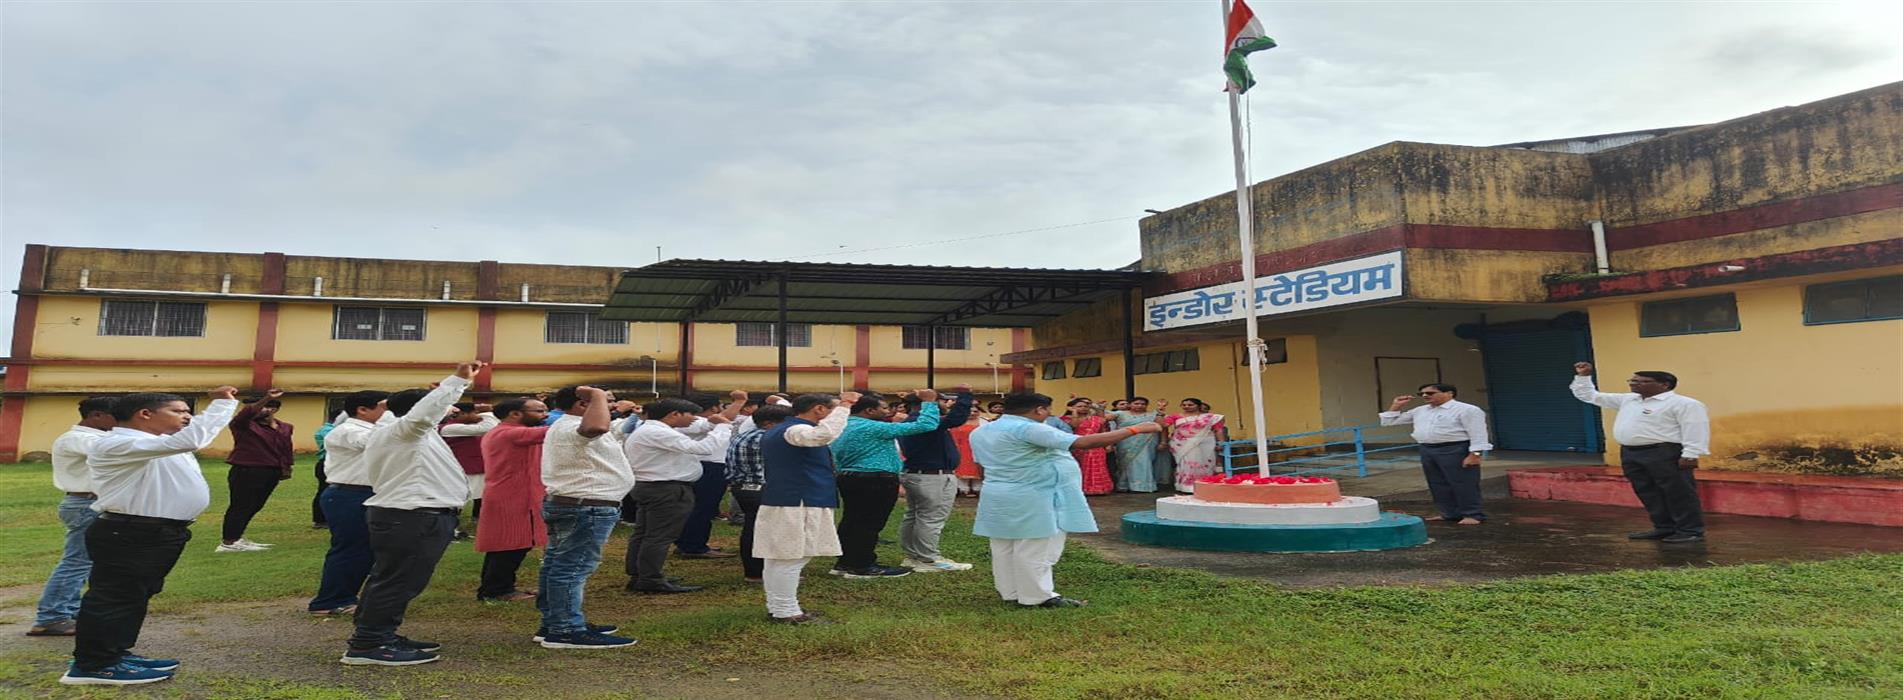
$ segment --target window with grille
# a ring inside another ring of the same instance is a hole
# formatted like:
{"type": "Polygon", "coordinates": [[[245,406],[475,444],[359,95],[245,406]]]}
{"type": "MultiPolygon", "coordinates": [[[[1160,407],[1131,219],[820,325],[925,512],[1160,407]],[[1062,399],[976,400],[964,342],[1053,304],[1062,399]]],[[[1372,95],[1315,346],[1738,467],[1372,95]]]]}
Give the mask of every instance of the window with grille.
{"type": "MultiPolygon", "coordinates": [[[[736,346],[777,347],[777,340],[774,333],[777,324],[769,322],[736,322],[736,346]]],[[[803,323],[787,323],[787,346],[792,347],[812,347],[812,325],[803,323]]]]}
{"type": "Polygon", "coordinates": [[[1101,358],[1080,358],[1075,361],[1072,373],[1072,377],[1077,378],[1084,378],[1101,376],[1101,358]]]}
{"type": "Polygon", "coordinates": [[[1133,370],[1133,374],[1147,374],[1195,371],[1200,369],[1199,349],[1193,348],[1135,355],[1133,370]]]}
{"type": "Polygon", "coordinates": [[[1827,284],[1811,285],[1805,288],[1804,303],[1804,322],[1808,325],[1828,324],[1893,319],[1903,319],[1903,276],[1886,277],[1827,284]]]}
{"type": "Polygon", "coordinates": [[[102,300],[98,335],[118,336],[201,337],[205,334],[206,304],[200,303],[107,300],[102,300]]]}
{"type": "Polygon", "coordinates": [[[1064,361],[1043,362],[1041,373],[1041,378],[1045,380],[1060,380],[1066,378],[1066,369],[1064,361]]]}
{"type": "Polygon", "coordinates": [[[333,339],[352,340],[420,341],[425,339],[426,310],[421,308],[336,306],[334,312],[333,339]]]}
{"type": "Polygon", "coordinates": [[[1711,296],[1650,302],[1642,304],[1640,337],[1650,337],[1736,331],[1741,330],[1734,294],[1723,294],[1711,296]]]}
{"type": "MultiPolygon", "coordinates": [[[[961,327],[937,327],[935,338],[936,350],[965,350],[970,348],[970,339],[969,328],[961,327]]],[[[932,328],[927,326],[903,326],[902,331],[902,349],[926,349],[927,337],[933,334],[932,328]]]]}
{"type": "Polygon", "coordinates": [[[561,312],[551,311],[546,313],[545,330],[545,343],[601,344],[627,344],[629,324],[625,321],[601,320],[597,314],[582,312],[561,312]]]}

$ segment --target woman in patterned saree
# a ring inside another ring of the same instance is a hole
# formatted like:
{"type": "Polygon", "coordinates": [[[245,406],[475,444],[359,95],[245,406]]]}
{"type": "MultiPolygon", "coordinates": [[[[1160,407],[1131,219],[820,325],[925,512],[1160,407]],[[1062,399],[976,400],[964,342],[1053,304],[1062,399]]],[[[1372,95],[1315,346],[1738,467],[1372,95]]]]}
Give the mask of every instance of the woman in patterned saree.
{"type": "MultiPolygon", "coordinates": [[[[1114,485],[1109,469],[1109,458],[1106,448],[1071,450],[1082,472],[1082,489],[1085,495],[1100,495],[1112,493],[1114,485]]],[[[1068,405],[1069,412],[1063,419],[1079,437],[1105,432],[1108,428],[1108,421],[1088,398],[1074,398],[1068,405]]]]}
{"type": "Polygon", "coordinates": [[[1223,415],[1210,412],[1208,405],[1195,398],[1185,398],[1180,402],[1181,413],[1168,417],[1165,424],[1169,439],[1168,444],[1175,461],[1174,481],[1178,492],[1192,493],[1196,479],[1216,473],[1220,467],[1217,455],[1218,444],[1227,439],[1223,415]]]}

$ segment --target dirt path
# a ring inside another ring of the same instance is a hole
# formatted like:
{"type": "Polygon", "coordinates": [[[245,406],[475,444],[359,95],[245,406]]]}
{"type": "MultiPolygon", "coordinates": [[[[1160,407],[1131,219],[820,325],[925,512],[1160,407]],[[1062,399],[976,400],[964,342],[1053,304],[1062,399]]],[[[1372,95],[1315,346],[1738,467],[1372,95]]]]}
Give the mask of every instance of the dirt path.
{"type": "MultiPolygon", "coordinates": [[[[233,688],[232,679],[350,690],[372,697],[501,699],[506,698],[692,698],[696,700],[760,700],[764,698],[852,698],[886,700],[917,700],[971,696],[925,685],[905,683],[900,669],[857,667],[828,659],[805,669],[770,669],[728,664],[710,665],[690,656],[657,657],[640,649],[555,652],[528,645],[500,643],[494,624],[458,625],[452,620],[418,618],[404,632],[445,644],[444,662],[402,669],[347,667],[337,663],[347,620],[315,622],[295,613],[305,603],[302,599],[205,604],[186,614],[153,615],[146,623],[139,647],[179,658],[185,669],[175,680],[127,692],[168,697],[244,697],[260,691],[233,688]]],[[[69,638],[30,638],[18,633],[30,625],[37,589],[9,588],[0,593],[0,659],[28,666],[25,678],[0,678],[0,696],[66,696],[52,681],[63,668],[72,646],[69,638]]],[[[287,689],[281,697],[303,697],[287,689]]]]}

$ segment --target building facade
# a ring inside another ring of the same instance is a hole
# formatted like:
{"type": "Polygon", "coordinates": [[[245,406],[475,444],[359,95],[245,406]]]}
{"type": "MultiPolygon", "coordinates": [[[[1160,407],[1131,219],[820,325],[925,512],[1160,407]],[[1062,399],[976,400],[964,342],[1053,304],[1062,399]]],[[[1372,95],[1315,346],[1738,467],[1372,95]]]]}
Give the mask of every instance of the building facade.
{"type": "MultiPolygon", "coordinates": [[[[1471,147],[1395,142],[1252,186],[1261,329],[1270,357],[1264,372],[1271,435],[1371,424],[1390,399],[1431,381],[1456,384],[1463,400],[1489,408],[1502,449],[1605,451],[1611,417],[1573,399],[1567,388],[1574,361],[1594,361],[1603,390],[1619,391],[1633,370],[1667,370],[1680,376],[1682,392],[1707,402],[1714,422],[1713,467],[1757,470],[1903,474],[1903,82],[1711,125],[1644,132],[1645,138],[1582,140],[1565,148],[1471,147]]],[[[1226,415],[1236,436],[1253,435],[1243,350],[1235,198],[1227,193],[1143,219],[1141,268],[1160,275],[1132,306],[1140,334],[1127,363],[1117,329],[1121,304],[1101,304],[1034,329],[1033,349],[1003,359],[1035,364],[1044,393],[1105,398],[1123,394],[1125,365],[1133,365],[1136,393],[1157,399],[1201,398],[1226,415]]]]}
{"type": "MultiPolygon", "coordinates": [[[[779,388],[775,324],[670,324],[603,321],[597,317],[622,268],[472,262],[412,261],[263,254],[101,249],[26,245],[4,399],[0,399],[0,462],[35,457],[76,420],[75,403],[87,395],[163,390],[193,397],[224,383],[255,391],[273,387],[287,391],[282,417],[298,426],[297,447],[314,450],[310,436],[343,394],[364,389],[395,390],[440,380],[458,362],[477,359],[492,363],[470,394],[480,398],[518,396],[584,382],[606,386],[629,398],[779,388]]],[[[926,343],[936,342],[936,378],[942,387],[968,382],[980,393],[1000,393],[1028,386],[1028,369],[1000,363],[1000,356],[1029,348],[1025,329],[939,328],[936,339],[920,327],[788,325],[789,391],[834,391],[853,387],[888,391],[919,388],[926,381],[926,343]]],[[[228,449],[227,436],[213,450],[228,449]]]]}

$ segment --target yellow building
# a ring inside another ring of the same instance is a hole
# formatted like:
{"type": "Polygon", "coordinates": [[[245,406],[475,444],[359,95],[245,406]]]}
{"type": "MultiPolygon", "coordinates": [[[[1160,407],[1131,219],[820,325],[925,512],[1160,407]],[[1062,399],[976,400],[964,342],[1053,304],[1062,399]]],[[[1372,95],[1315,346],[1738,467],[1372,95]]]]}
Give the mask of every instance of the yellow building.
{"type": "Polygon", "coordinates": [[[983,394],[1027,387],[1029,370],[999,363],[999,355],[1027,349],[1028,334],[1023,328],[915,328],[902,326],[789,324],[787,381],[781,386],[774,323],[633,323],[601,320],[601,308],[623,269],[479,262],[410,261],[261,254],[77,248],[27,245],[17,301],[16,323],[0,409],[0,462],[41,454],[76,420],[75,403],[90,394],[164,390],[194,397],[224,383],[254,391],[275,387],[288,391],[282,416],[297,427],[298,447],[314,450],[311,435],[343,393],[420,386],[444,377],[457,362],[478,359],[493,363],[477,380],[472,397],[507,397],[583,382],[608,386],[628,398],[736,389],[833,392],[850,386],[887,391],[919,388],[925,381],[929,342],[938,386],[968,383],[983,394]]]}
{"type": "MultiPolygon", "coordinates": [[[[1506,449],[1604,451],[1611,417],[1573,399],[1567,388],[1574,361],[1596,361],[1602,388],[1619,392],[1633,370],[1665,370],[1680,376],[1682,392],[1707,402],[1713,417],[1713,466],[1738,469],[1903,474],[1903,82],[1711,125],[1483,148],[1396,142],[1257,184],[1251,188],[1262,337],[1268,341],[1268,431],[1276,435],[1371,423],[1391,399],[1432,381],[1456,384],[1461,399],[1490,409],[1496,444],[1506,449]]],[[[1121,396],[1126,364],[1134,365],[1135,393],[1155,398],[1199,397],[1227,416],[1236,436],[1252,435],[1242,331],[1235,199],[1228,193],[1142,219],[1142,269],[1158,275],[1130,304],[1102,303],[1035,328],[1032,349],[1003,359],[1039,365],[1039,390],[1052,395],[1121,396]],[[1117,330],[1125,320],[1145,329],[1125,355],[1117,330]]]]}

